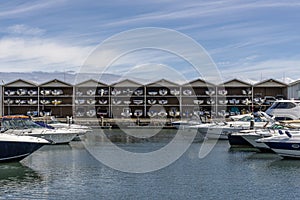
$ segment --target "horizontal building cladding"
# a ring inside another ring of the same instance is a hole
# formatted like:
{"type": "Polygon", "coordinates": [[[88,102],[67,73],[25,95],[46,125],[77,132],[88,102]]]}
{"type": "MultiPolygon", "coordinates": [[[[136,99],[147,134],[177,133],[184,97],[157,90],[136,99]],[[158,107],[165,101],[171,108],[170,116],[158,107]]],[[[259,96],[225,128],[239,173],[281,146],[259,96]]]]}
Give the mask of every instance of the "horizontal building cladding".
{"type": "Polygon", "coordinates": [[[91,117],[97,115],[103,115],[106,117],[150,117],[156,114],[163,116],[174,117],[180,113],[180,116],[190,116],[195,106],[207,111],[211,111],[212,105],[221,106],[227,105],[228,112],[234,106],[236,110],[249,109],[249,102],[257,97],[274,96],[278,95],[288,97],[287,92],[288,85],[279,81],[272,79],[265,80],[255,84],[251,84],[237,79],[233,79],[220,84],[208,83],[201,79],[197,79],[183,84],[179,84],[168,80],[163,79],[149,83],[142,83],[132,80],[127,79],[119,81],[109,85],[92,79],[86,80],[74,85],[57,79],[38,84],[26,80],[18,79],[2,86],[2,96],[1,101],[2,114],[25,114],[29,112],[45,113],[49,112],[54,115],[61,116],[82,115],[82,117],[91,117]],[[218,99],[221,97],[225,97],[225,99],[218,99]]]}

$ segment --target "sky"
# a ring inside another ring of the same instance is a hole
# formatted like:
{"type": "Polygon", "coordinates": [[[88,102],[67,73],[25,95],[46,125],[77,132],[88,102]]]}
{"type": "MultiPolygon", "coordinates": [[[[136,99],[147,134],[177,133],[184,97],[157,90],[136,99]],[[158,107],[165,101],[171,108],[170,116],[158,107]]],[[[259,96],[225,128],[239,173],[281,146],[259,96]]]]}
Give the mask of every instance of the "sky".
{"type": "Polygon", "coordinates": [[[200,73],[196,72],[191,63],[182,55],[183,51],[195,54],[193,60],[204,58],[192,51],[191,45],[186,45],[186,41],[193,41],[200,46],[207,59],[211,59],[211,67],[217,70],[216,76],[224,80],[236,78],[243,80],[254,80],[259,81],[272,78],[286,82],[300,79],[300,2],[296,0],[266,0],[262,1],[242,0],[221,0],[217,1],[193,0],[167,0],[137,1],[119,0],[109,1],[73,0],[32,1],[12,0],[0,2],[0,72],[30,72],[35,71],[52,72],[56,71],[93,72],[106,72],[121,75],[127,74],[150,79],[156,78],[179,79],[196,79],[200,75],[204,76],[208,70],[200,65],[200,73]],[[154,49],[149,48],[137,49],[120,55],[120,49],[131,47],[133,42],[155,41],[157,46],[164,42],[166,48],[154,49]],[[163,37],[156,35],[148,27],[169,31],[171,37],[163,37]],[[116,44],[111,40],[132,32],[130,39],[126,38],[116,44]],[[179,52],[169,51],[169,47],[176,47],[179,52]],[[108,58],[112,58],[109,67],[105,65],[108,58]],[[86,66],[92,58],[93,65],[86,66]],[[131,30],[144,30],[137,33],[131,30]],[[108,41],[111,45],[105,46],[108,41]]]}

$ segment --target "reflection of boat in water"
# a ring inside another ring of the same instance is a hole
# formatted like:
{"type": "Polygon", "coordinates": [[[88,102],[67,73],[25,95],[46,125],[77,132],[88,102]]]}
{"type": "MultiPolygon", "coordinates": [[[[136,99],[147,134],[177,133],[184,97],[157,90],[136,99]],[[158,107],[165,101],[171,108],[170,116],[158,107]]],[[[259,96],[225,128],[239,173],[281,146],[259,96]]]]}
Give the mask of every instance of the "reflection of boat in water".
{"type": "MultiPolygon", "coordinates": [[[[50,142],[49,141],[42,138],[35,137],[31,136],[17,135],[1,133],[0,136],[0,162],[4,162],[17,160],[21,160],[34,152],[46,144],[50,144],[50,142]]],[[[1,174],[3,173],[1,169],[1,174]]]]}
{"type": "MultiPolygon", "coordinates": [[[[10,162],[4,163],[6,162],[2,163],[1,162],[0,169],[1,173],[0,174],[0,182],[9,180],[9,183],[15,185],[20,185],[20,183],[25,183],[32,184],[33,181],[42,181],[42,176],[30,168],[26,166],[19,162],[10,162]]],[[[15,189],[17,190],[20,188],[16,187],[15,189]]]]}

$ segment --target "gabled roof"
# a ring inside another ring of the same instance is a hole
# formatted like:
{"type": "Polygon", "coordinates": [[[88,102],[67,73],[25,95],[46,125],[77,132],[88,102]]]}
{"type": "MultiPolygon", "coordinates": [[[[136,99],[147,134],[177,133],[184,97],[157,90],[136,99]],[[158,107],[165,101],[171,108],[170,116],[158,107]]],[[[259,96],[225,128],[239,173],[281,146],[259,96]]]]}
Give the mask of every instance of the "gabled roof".
{"type": "Polygon", "coordinates": [[[93,79],[89,79],[89,80],[84,81],[75,85],[77,87],[107,87],[108,85],[104,83],[100,82],[97,81],[93,79]]]}
{"type": "Polygon", "coordinates": [[[289,86],[293,86],[299,84],[300,82],[300,80],[297,80],[288,84],[289,86]]]}
{"type": "Polygon", "coordinates": [[[158,81],[147,84],[147,87],[176,87],[180,86],[178,84],[165,79],[162,79],[158,80],[158,81]]]}
{"type": "Polygon", "coordinates": [[[70,84],[57,79],[53,79],[53,80],[48,81],[44,83],[40,84],[40,87],[72,87],[72,85],[70,84]]]}
{"type": "Polygon", "coordinates": [[[37,84],[32,82],[26,81],[22,79],[17,79],[17,80],[10,82],[6,84],[3,85],[6,87],[37,87],[37,84]]]}
{"type": "Polygon", "coordinates": [[[181,86],[199,87],[214,87],[215,85],[211,83],[205,81],[205,80],[198,78],[200,79],[196,79],[192,81],[186,83],[181,86]]]}
{"type": "Polygon", "coordinates": [[[136,82],[129,79],[124,79],[124,80],[117,82],[111,85],[113,87],[140,87],[143,85],[140,83],[136,82]]]}
{"type": "Polygon", "coordinates": [[[220,85],[220,86],[229,87],[249,87],[253,86],[249,83],[242,81],[238,79],[232,79],[230,80],[225,82],[221,84],[220,85]]]}
{"type": "Polygon", "coordinates": [[[254,87],[287,87],[287,84],[274,79],[268,79],[266,80],[265,80],[255,84],[254,87]]]}

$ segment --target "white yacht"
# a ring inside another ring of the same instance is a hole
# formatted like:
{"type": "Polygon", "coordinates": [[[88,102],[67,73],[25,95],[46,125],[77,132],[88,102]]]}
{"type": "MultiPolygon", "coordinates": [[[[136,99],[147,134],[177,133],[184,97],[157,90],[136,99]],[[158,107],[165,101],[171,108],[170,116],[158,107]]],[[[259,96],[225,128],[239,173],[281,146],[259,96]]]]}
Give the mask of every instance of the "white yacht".
{"type": "Polygon", "coordinates": [[[290,132],[291,131],[282,131],[280,135],[278,136],[274,136],[266,138],[258,139],[257,142],[261,142],[264,143],[271,148],[274,152],[283,157],[292,158],[300,158],[300,136],[299,131],[296,133],[295,134],[290,132]]]}
{"type": "Polygon", "coordinates": [[[37,123],[33,122],[29,117],[25,116],[4,116],[1,121],[2,125],[2,132],[8,134],[23,135],[39,137],[51,141],[55,144],[61,144],[68,143],[71,141],[78,135],[82,132],[82,130],[70,129],[65,129],[61,128],[57,129],[53,128],[47,128],[37,124],[37,123]]]}
{"type": "Polygon", "coordinates": [[[204,134],[207,138],[216,139],[216,138],[223,139],[228,139],[228,135],[243,130],[251,129],[256,128],[263,128],[271,125],[270,123],[270,119],[268,119],[263,116],[244,116],[244,117],[236,121],[224,122],[220,122],[201,124],[193,126],[190,126],[191,129],[197,129],[200,133],[204,134]]]}

